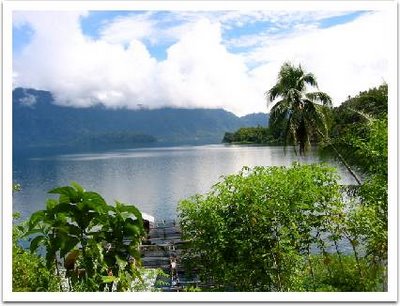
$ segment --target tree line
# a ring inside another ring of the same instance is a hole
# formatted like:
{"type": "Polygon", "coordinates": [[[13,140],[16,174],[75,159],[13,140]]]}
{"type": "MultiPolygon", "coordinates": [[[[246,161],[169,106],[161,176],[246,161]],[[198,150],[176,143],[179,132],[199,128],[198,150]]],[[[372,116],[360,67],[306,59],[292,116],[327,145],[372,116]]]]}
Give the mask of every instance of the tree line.
{"type": "Polygon", "coordinates": [[[280,141],[273,136],[271,129],[267,127],[258,126],[256,127],[243,127],[232,133],[228,132],[225,133],[222,141],[223,143],[238,144],[256,144],[269,145],[280,144],[280,141]]]}

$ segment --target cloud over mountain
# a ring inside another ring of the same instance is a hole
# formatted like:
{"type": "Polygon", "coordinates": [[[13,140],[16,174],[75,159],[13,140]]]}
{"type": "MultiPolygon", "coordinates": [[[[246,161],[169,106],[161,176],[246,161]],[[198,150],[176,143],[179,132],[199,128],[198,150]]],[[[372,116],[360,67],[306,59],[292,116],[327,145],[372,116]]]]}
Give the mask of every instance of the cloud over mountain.
{"type": "Polygon", "coordinates": [[[32,31],[30,39],[13,58],[13,76],[14,86],[37,88],[52,91],[58,103],[78,107],[84,107],[99,104],[112,108],[126,107],[135,108],[140,104],[153,108],[168,106],[186,107],[223,108],[240,115],[253,112],[266,111],[264,92],[274,84],[280,66],[286,59],[301,64],[316,75],[321,89],[332,96],[336,105],[342,102],[345,98],[369,87],[377,85],[388,78],[392,45],[390,31],[394,20],[388,11],[368,12],[349,22],[324,28],[320,26],[321,20],[332,16],[326,12],[303,12],[303,17],[288,10],[286,23],[270,12],[205,12],[194,17],[193,13],[164,12],[162,18],[155,12],[137,12],[103,22],[96,37],[83,32],[82,23],[92,12],[58,11],[22,11],[13,13],[14,29],[28,25],[32,31]],[[256,31],[246,34],[245,27],[252,24],[256,31]],[[158,51],[166,53],[164,58],[155,55],[158,51]],[[235,31],[244,33],[235,36],[235,31]]]}

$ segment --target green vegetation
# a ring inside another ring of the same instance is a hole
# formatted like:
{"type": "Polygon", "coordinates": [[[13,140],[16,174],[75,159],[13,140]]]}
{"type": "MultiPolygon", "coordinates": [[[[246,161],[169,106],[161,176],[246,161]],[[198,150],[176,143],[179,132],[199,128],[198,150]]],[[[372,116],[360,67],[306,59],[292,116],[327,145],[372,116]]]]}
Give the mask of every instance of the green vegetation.
{"type": "Polygon", "coordinates": [[[360,94],[353,98],[351,97],[340,106],[333,109],[330,115],[330,139],[344,157],[361,171],[365,173],[380,173],[385,176],[387,175],[387,116],[388,88],[385,83],[377,88],[373,88],[360,94]]]}
{"type": "Polygon", "coordinates": [[[196,195],[181,202],[178,207],[183,231],[186,238],[191,240],[191,250],[186,255],[187,264],[198,268],[203,281],[213,285],[213,290],[258,291],[387,291],[388,213],[388,121],[387,117],[388,89],[386,84],[365,91],[354,97],[350,97],[340,107],[332,108],[329,96],[321,92],[305,93],[306,85],[316,86],[315,76],[306,73],[300,68],[285,62],[280,71],[277,84],[266,93],[270,102],[282,98],[272,107],[269,128],[248,128],[225,134],[224,141],[230,143],[256,143],[265,141],[290,144],[303,155],[312,142],[319,142],[321,151],[329,152],[343,163],[358,182],[357,186],[340,187],[335,171],[323,165],[294,165],[290,168],[278,167],[243,169],[239,174],[228,176],[214,186],[210,192],[204,195],[196,195]],[[344,251],[338,246],[346,241],[349,249],[344,251]],[[363,180],[359,180],[357,173],[363,175],[363,180]]]}
{"type": "Polygon", "coordinates": [[[203,281],[213,284],[216,291],[232,290],[237,291],[369,291],[382,290],[384,268],[381,262],[369,260],[368,253],[364,254],[362,240],[369,227],[361,222],[366,218],[358,212],[359,203],[353,203],[354,199],[344,202],[342,188],[338,182],[338,176],[334,169],[322,164],[302,165],[296,163],[291,167],[257,167],[253,169],[244,168],[239,174],[228,176],[214,186],[210,192],[205,195],[196,195],[180,203],[178,208],[184,238],[191,239],[191,250],[186,254],[188,262],[199,269],[203,281]],[[346,240],[352,248],[353,255],[345,254],[338,246],[341,240],[346,240]],[[342,275],[347,275],[347,280],[341,280],[342,275]]]}
{"type": "Polygon", "coordinates": [[[268,144],[272,145],[274,144],[278,144],[278,142],[273,136],[270,129],[263,127],[260,126],[256,127],[245,127],[241,128],[233,133],[226,132],[223,139],[222,143],[239,144],[264,144],[264,145],[268,144]]]}
{"type": "MultiPolygon", "coordinates": [[[[43,258],[36,254],[30,252],[21,247],[18,242],[22,237],[26,230],[26,223],[21,223],[13,227],[12,238],[12,284],[13,291],[18,292],[34,292],[41,291],[48,292],[59,291],[59,287],[60,279],[55,274],[53,269],[48,269],[43,258]]],[[[15,214],[14,217],[15,220],[19,219],[19,214],[15,214]]]]}
{"type": "Polygon", "coordinates": [[[72,186],[66,186],[53,189],[49,193],[60,195],[57,199],[49,199],[45,209],[36,212],[24,223],[15,227],[13,255],[13,291],[35,291],[43,289],[47,291],[110,291],[114,283],[116,291],[129,291],[143,287],[143,272],[140,261],[139,245],[145,234],[141,214],[135,206],[116,202],[114,206],[108,205],[98,193],[86,191],[78,184],[72,182],[72,186]],[[17,240],[26,237],[30,237],[30,254],[20,247],[17,240]],[[45,253],[45,261],[38,253],[45,253]],[[37,271],[46,271],[37,276],[37,271]]]}
{"type": "MultiPolygon", "coordinates": [[[[364,176],[364,181],[355,191],[354,195],[360,199],[360,205],[356,206],[353,218],[355,223],[360,225],[360,231],[362,242],[366,249],[369,261],[379,263],[380,266],[386,267],[387,263],[388,227],[388,123],[387,115],[388,93],[388,85],[384,84],[376,88],[362,92],[354,98],[350,98],[339,107],[333,110],[331,139],[335,147],[354,168],[364,176]]],[[[329,146],[324,149],[329,151],[329,146]]]]}
{"type": "Polygon", "coordinates": [[[318,91],[316,92],[307,92],[307,85],[318,88],[318,85],[315,76],[311,73],[306,73],[301,66],[296,67],[287,61],[282,66],[279,72],[277,83],[265,93],[269,103],[273,103],[277,99],[279,99],[270,110],[270,126],[274,129],[284,127],[283,134],[279,136],[284,139],[284,145],[293,145],[295,149],[299,144],[299,153],[304,154],[306,150],[310,147],[311,139],[326,135],[328,131],[325,115],[326,109],[324,108],[332,105],[331,99],[326,93],[318,91]]]}
{"type": "Polygon", "coordinates": [[[307,92],[307,86],[318,88],[316,77],[311,73],[306,73],[300,65],[297,67],[286,61],[282,66],[279,72],[277,82],[274,86],[265,93],[269,105],[274,104],[270,111],[269,124],[267,128],[258,127],[242,128],[233,133],[225,132],[223,142],[228,143],[239,143],[246,144],[250,143],[261,144],[281,144],[285,146],[292,145],[296,152],[298,146],[298,151],[302,155],[309,149],[312,142],[317,142],[327,137],[328,131],[328,118],[330,114],[329,110],[332,105],[331,98],[325,93],[320,91],[312,92],[307,92]]]}

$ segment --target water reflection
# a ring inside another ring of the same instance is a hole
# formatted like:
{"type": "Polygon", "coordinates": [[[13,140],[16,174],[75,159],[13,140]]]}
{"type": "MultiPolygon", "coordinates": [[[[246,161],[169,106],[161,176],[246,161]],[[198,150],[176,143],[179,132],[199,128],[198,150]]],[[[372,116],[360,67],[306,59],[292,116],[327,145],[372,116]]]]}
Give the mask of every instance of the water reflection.
{"type": "MultiPolygon", "coordinates": [[[[46,192],[56,186],[67,185],[72,181],[76,181],[87,189],[99,192],[110,204],[116,200],[137,205],[142,211],[153,215],[157,218],[168,219],[176,217],[176,206],[179,201],[196,193],[204,193],[224,175],[236,173],[246,166],[290,165],[294,160],[306,163],[318,162],[322,160],[314,153],[310,154],[305,157],[296,156],[290,148],[284,155],[282,147],[233,146],[215,145],[207,146],[134,149],[92,154],[78,154],[60,155],[43,158],[16,160],[13,166],[13,181],[21,183],[23,190],[14,195],[13,204],[14,211],[20,211],[23,218],[28,216],[33,212],[44,207],[45,200],[51,196],[46,192]]],[[[334,161],[330,160],[331,164],[337,167],[342,178],[342,183],[349,184],[354,183],[344,168],[334,161]]]]}

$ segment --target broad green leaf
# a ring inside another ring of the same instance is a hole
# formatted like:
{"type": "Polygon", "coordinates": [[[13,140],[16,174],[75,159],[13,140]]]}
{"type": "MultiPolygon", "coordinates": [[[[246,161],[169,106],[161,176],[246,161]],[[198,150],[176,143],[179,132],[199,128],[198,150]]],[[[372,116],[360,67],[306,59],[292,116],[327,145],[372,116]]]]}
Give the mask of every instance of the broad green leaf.
{"type": "Polygon", "coordinates": [[[62,202],[68,202],[67,198],[68,199],[73,203],[77,203],[79,200],[78,194],[76,190],[72,187],[68,186],[63,186],[65,187],[60,187],[50,190],[49,193],[54,194],[59,194],[60,196],[60,202],[62,198],[62,202]]]}
{"type": "Polygon", "coordinates": [[[77,237],[65,236],[63,236],[61,240],[60,247],[60,256],[63,257],[72,250],[73,250],[80,241],[77,237]]]}
{"type": "Polygon", "coordinates": [[[33,230],[29,230],[25,232],[24,232],[21,238],[30,237],[28,236],[36,234],[40,233],[43,233],[43,229],[31,229],[33,230]]]}
{"type": "Polygon", "coordinates": [[[106,202],[98,193],[92,192],[85,192],[83,195],[83,201],[87,204],[90,209],[95,210],[93,211],[104,213],[108,211],[108,206],[106,202]]]}
{"type": "Polygon", "coordinates": [[[125,234],[127,238],[130,237],[139,237],[141,233],[141,232],[138,226],[130,224],[126,224],[125,227],[126,231],[124,232],[127,234],[125,234]]]}
{"type": "Polygon", "coordinates": [[[80,186],[77,182],[73,181],[71,182],[71,186],[72,186],[77,190],[78,194],[83,194],[85,191],[82,186],[80,186]]]}
{"type": "Polygon", "coordinates": [[[33,239],[32,240],[30,244],[30,251],[33,252],[37,249],[40,243],[44,241],[46,237],[44,236],[38,236],[33,239]]]}
{"type": "Polygon", "coordinates": [[[68,234],[72,235],[77,236],[77,237],[81,235],[82,232],[80,228],[77,226],[73,224],[69,224],[65,227],[68,232],[68,234]]]}
{"type": "Polygon", "coordinates": [[[118,278],[114,276],[102,276],[102,279],[103,283],[111,283],[118,280],[118,278]]]}
{"type": "Polygon", "coordinates": [[[40,221],[44,221],[45,219],[45,212],[43,209],[32,214],[30,218],[28,223],[29,225],[29,229],[33,229],[40,221]]]}
{"type": "Polygon", "coordinates": [[[61,203],[56,206],[52,209],[52,212],[56,214],[61,213],[69,214],[73,214],[75,211],[76,210],[75,205],[69,203],[69,202],[67,203],[61,203]]]}
{"type": "Polygon", "coordinates": [[[58,201],[54,199],[48,199],[46,203],[46,209],[49,210],[53,209],[57,204],[58,206],[58,201]]]}

